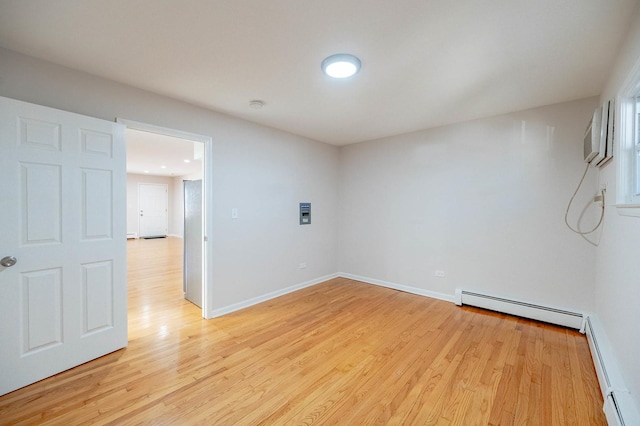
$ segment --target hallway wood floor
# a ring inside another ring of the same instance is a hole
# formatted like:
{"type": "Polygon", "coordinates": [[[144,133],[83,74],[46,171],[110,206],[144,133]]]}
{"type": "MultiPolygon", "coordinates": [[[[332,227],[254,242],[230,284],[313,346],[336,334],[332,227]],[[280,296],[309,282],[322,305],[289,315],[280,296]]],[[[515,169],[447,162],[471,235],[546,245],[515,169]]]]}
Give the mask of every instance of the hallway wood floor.
{"type": "Polygon", "coordinates": [[[377,424],[408,425],[426,424],[479,425],[605,425],[602,401],[585,337],[573,330],[475,309],[339,278],[212,320],[201,320],[199,309],[182,298],[180,261],[180,239],[129,241],[129,347],[0,397],[0,424],[62,424],[248,425],[377,424]]]}

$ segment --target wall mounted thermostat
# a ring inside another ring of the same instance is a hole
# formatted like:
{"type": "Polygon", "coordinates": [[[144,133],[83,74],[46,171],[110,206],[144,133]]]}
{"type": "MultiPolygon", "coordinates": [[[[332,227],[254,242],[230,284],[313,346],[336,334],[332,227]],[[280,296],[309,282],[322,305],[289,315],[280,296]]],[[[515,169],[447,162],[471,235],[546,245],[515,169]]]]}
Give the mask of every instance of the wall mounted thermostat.
{"type": "Polygon", "coordinates": [[[311,223],[311,203],[301,203],[299,204],[300,216],[299,220],[300,225],[306,225],[311,223]]]}

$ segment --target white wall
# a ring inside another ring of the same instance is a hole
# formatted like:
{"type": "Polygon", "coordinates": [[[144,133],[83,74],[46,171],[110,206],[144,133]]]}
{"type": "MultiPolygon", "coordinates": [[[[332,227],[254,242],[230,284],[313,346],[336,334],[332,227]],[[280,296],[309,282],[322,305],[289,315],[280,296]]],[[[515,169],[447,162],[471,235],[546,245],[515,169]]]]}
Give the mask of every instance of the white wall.
{"type": "MultiPolygon", "coordinates": [[[[569,231],[564,224],[565,208],[584,169],[582,143],[585,129],[598,99],[592,98],[428,130],[344,147],[341,153],[339,259],[339,271],[452,296],[456,287],[478,289],[537,302],[577,309],[592,309],[594,305],[595,249],[579,236],[569,231]],[[445,270],[445,278],[434,277],[435,270],[445,270]]],[[[595,174],[591,173],[575,210],[577,215],[591,196],[595,174]]]]}
{"type": "Polygon", "coordinates": [[[210,135],[213,139],[213,160],[210,166],[213,173],[213,209],[212,251],[209,258],[213,266],[213,288],[208,306],[217,309],[334,273],[336,269],[336,233],[338,148],[231,117],[6,50],[0,48],[0,95],[38,104],[109,120],[117,117],[203,135],[210,135]],[[298,225],[298,202],[313,202],[313,225],[304,227],[298,225]],[[230,214],[232,206],[239,209],[239,218],[232,221],[230,214]],[[299,269],[298,264],[306,261],[309,268],[299,269]]]}
{"type": "MultiPolygon", "coordinates": [[[[619,215],[615,207],[617,163],[615,159],[600,171],[600,182],[607,184],[607,207],[600,245],[597,250],[596,299],[596,312],[611,343],[620,368],[636,406],[640,409],[640,226],[640,218],[619,215]]],[[[639,6],[625,42],[614,65],[601,101],[615,97],[627,78],[633,66],[640,62],[640,6],[639,6]]]]}
{"type": "Polygon", "coordinates": [[[139,237],[139,213],[138,196],[139,194],[138,187],[140,183],[146,183],[163,184],[167,185],[168,193],[168,231],[169,235],[175,235],[177,231],[173,226],[175,212],[173,208],[173,179],[169,177],[134,174],[127,174],[127,233],[134,232],[139,237]]]}

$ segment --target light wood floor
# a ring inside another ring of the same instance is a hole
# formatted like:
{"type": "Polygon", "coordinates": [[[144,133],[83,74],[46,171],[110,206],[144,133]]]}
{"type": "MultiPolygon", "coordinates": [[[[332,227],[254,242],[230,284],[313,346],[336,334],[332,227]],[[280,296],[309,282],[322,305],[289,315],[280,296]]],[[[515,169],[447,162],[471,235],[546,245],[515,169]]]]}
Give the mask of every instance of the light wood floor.
{"type": "Polygon", "coordinates": [[[130,347],[11,393],[0,398],[0,424],[117,424],[296,425],[327,424],[354,425],[386,424],[517,425],[605,425],[599,390],[585,337],[572,330],[474,309],[344,279],[335,279],[214,320],[201,320],[199,309],[182,299],[180,263],[171,259],[181,251],[179,239],[129,241],[130,347]]]}

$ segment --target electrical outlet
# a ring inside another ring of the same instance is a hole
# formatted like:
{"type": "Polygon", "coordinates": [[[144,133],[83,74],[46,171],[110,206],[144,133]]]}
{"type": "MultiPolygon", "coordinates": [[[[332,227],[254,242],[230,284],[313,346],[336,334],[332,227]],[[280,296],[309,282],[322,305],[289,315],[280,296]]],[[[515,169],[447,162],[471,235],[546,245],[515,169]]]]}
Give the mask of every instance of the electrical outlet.
{"type": "Polygon", "coordinates": [[[307,268],[307,263],[305,262],[303,262],[299,264],[299,268],[302,269],[303,269],[307,268]]]}
{"type": "Polygon", "coordinates": [[[445,271],[441,270],[436,270],[434,273],[435,276],[440,278],[445,277],[445,271]]]}

